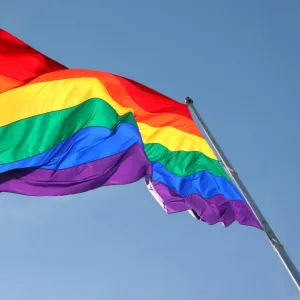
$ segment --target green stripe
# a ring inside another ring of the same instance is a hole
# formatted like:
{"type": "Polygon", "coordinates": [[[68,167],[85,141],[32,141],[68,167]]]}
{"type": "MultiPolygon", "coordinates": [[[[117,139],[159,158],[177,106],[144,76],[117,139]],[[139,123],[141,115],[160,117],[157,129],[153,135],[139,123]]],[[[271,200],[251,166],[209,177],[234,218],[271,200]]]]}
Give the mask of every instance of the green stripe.
{"type": "MultiPolygon", "coordinates": [[[[138,126],[131,112],[120,117],[115,110],[106,102],[99,98],[92,98],[79,105],[66,109],[39,115],[18,121],[0,128],[0,164],[9,163],[27,158],[45,152],[63,141],[79,130],[85,128],[94,126],[103,127],[113,130],[119,124],[125,122],[138,126]]],[[[218,162],[209,158],[199,152],[191,152],[179,151],[173,152],[161,144],[145,144],[145,151],[148,157],[151,162],[159,162],[165,166],[169,171],[179,176],[187,176],[203,170],[207,170],[217,176],[223,176],[229,178],[218,162]]]]}
{"type": "Polygon", "coordinates": [[[167,169],[174,174],[182,177],[191,175],[200,171],[206,170],[210,172],[216,176],[221,176],[226,178],[230,181],[228,174],[224,170],[218,161],[211,159],[200,152],[193,151],[189,152],[183,151],[171,151],[163,145],[156,143],[157,144],[151,143],[153,144],[145,144],[145,151],[148,157],[151,162],[159,162],[167,169]]]}
{"type": "Polygon", "coordinates": [[[5,126],[0,127],[0,164],[8,163],[20,160],[45,152],[69,137],[76,132],[81,129],[93,126],[105,127],[113,130],[119,124],[123,122],[129,122],[137,126],[137,124],[132,113],[119,116],[113,108],[103,100],[98,98],[93,98],[75,107],[39,115],[18,121],[5,126]]]}

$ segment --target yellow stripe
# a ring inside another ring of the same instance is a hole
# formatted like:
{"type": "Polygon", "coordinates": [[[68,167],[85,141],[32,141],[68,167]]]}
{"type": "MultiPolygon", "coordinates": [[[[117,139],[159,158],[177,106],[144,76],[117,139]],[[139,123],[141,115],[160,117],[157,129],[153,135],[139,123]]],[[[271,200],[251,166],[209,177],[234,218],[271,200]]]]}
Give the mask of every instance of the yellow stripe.
{"type": "Polygon", "coordinates": [[[113,100],[102,83],[95,78],[76,78],[74,79],[67,79],[33,84],[20,87],[0,94],[0,127],[19,120],[41,114],[68,108],[81,104],[91,98],[97,97],[102,99],[112,106],[119,115],[134,111],[130,108],[125,108],[121,106],[113,100]]]}
{"type": "MultiPolygon", "coordinates": [[[[101,98],[114,108],[119,115],[123,115],[129,112],[133,112],[132,108],[125,108],[114,101],[102,83],[97,78],[73,78],[54,81],[38,83],[19,87],[0,94],[0,126],[4,126],[19,120],[27,118],[41,114],[68,108],[81,104],[91,98],[101,98]]],[[[165,146],[172,151],[176,151],[180,150],[187,151],[199,151],[211,158],[217,159],[205,139],[179,130],[170,126],[155,128],[143,123],[138,123],[144,143],[159,143],[165,146]]]]}
{"type": "Polygon", "coordinates": [[[173,127],[167,126],[159,128],[155,128],[148,125],[144,123],[138,123],[139,130],[140,130],[143,141],[145,144],[150,143],[159,143],[165,146],[172,151],[199,151],[209,157],[213,159],[217,159],[214,153],[209,145],[205,139],[196,136],[189,133],[183,132],[173,127]]]}

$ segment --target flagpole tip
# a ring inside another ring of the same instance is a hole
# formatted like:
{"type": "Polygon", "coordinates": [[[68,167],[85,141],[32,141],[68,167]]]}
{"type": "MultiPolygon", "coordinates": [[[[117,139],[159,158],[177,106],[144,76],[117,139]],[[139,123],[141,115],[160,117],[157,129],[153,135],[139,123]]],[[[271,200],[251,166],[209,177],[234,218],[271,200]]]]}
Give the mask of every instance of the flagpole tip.
{"type": "Polygon", "coordinates": [[[188,106],[189,105],[193,104],[193,100],[189,97],[187,97],[185,98],[185,102],[188,106]]]}

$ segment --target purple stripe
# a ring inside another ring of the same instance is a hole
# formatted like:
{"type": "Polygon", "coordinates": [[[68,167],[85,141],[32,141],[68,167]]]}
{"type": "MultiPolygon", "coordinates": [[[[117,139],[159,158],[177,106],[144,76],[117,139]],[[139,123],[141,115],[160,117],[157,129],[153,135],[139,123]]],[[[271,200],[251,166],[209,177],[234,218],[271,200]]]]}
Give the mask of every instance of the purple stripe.
{"type": "Polygon", "coordinates": [[[147,175],[151,175],[152,171],[151,166],[140,144],[135,144],[130,148],[118,154],[74,167],[62,170],[34,169],[20,169],[0,174],[0,192],[8,192],[34,196],[55,196],[80,193],[103,186],[128,184],[137,181],[147,175]]]}
{"type": "MultiPolygon", "coordinates": [[[[85,192],[103,186],[128,184],[137,181],[147,175],[152,175],[152,169],[143,149],[140,144],[135,144],[130,148],[118,154],[74,167],[61,170],[37,169],[19,169],[0,174],[0,192],[8,192],[32,196],[55,196],[73,194],[85,192]]],[[[173,190],[161,183],[153,181],[153,186],[164,201],[168,213],[174,213],[193,209],[201,218],[201,219],[211,225],[222,221],[227,228],[232,222],[237,221],[241,224],[252,226],[262,229],[246,202],[237,200],[231,201],[221,195],[206,199],[197,194],[193,194],[185,197],[180,196],[173,190]]]]}
{"type": "Polygon", "coordinates": [[[246,202],[237,200],[231,201],[222,195],[219,195],[206,199],[197,194],[192,194],[185,197],[182,197],[173,190],[169,188],[165,185],[157,181],[153,181],[152,184],[162,199],[167,199],[164,203],[168,213],[174,213],[188,210],[190,209],[195,211],[200,216],[202,220],[210,225],[216,224],[218,222],[223,222],[226,227],[233,223],[235,221],[243,225],[253,226],[262,229],[262,227],[254,215],[246,202]]]}

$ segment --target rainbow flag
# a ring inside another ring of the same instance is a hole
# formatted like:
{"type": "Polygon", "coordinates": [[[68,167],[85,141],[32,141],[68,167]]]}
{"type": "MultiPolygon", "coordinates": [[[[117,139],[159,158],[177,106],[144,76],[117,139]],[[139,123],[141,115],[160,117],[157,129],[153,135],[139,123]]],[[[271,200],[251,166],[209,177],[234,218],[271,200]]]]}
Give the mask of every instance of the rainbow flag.
{"type": "Polygon", "coordinates": [[[103,186],[128,184],[146,178],[149,189],[162,204],[167,213],[190,211],[206,223],[213,224],[220,222],[227,226],[236,221],[242,224],[262,228],[249,207],[220,164],[214,153],[194,122],[187,106],[135,81],[105,72],[76,69],[69,69],[44,55],[5,31],[0,30],[0,191],[33,196],[55,196],[80,193],[103,186]]]}

